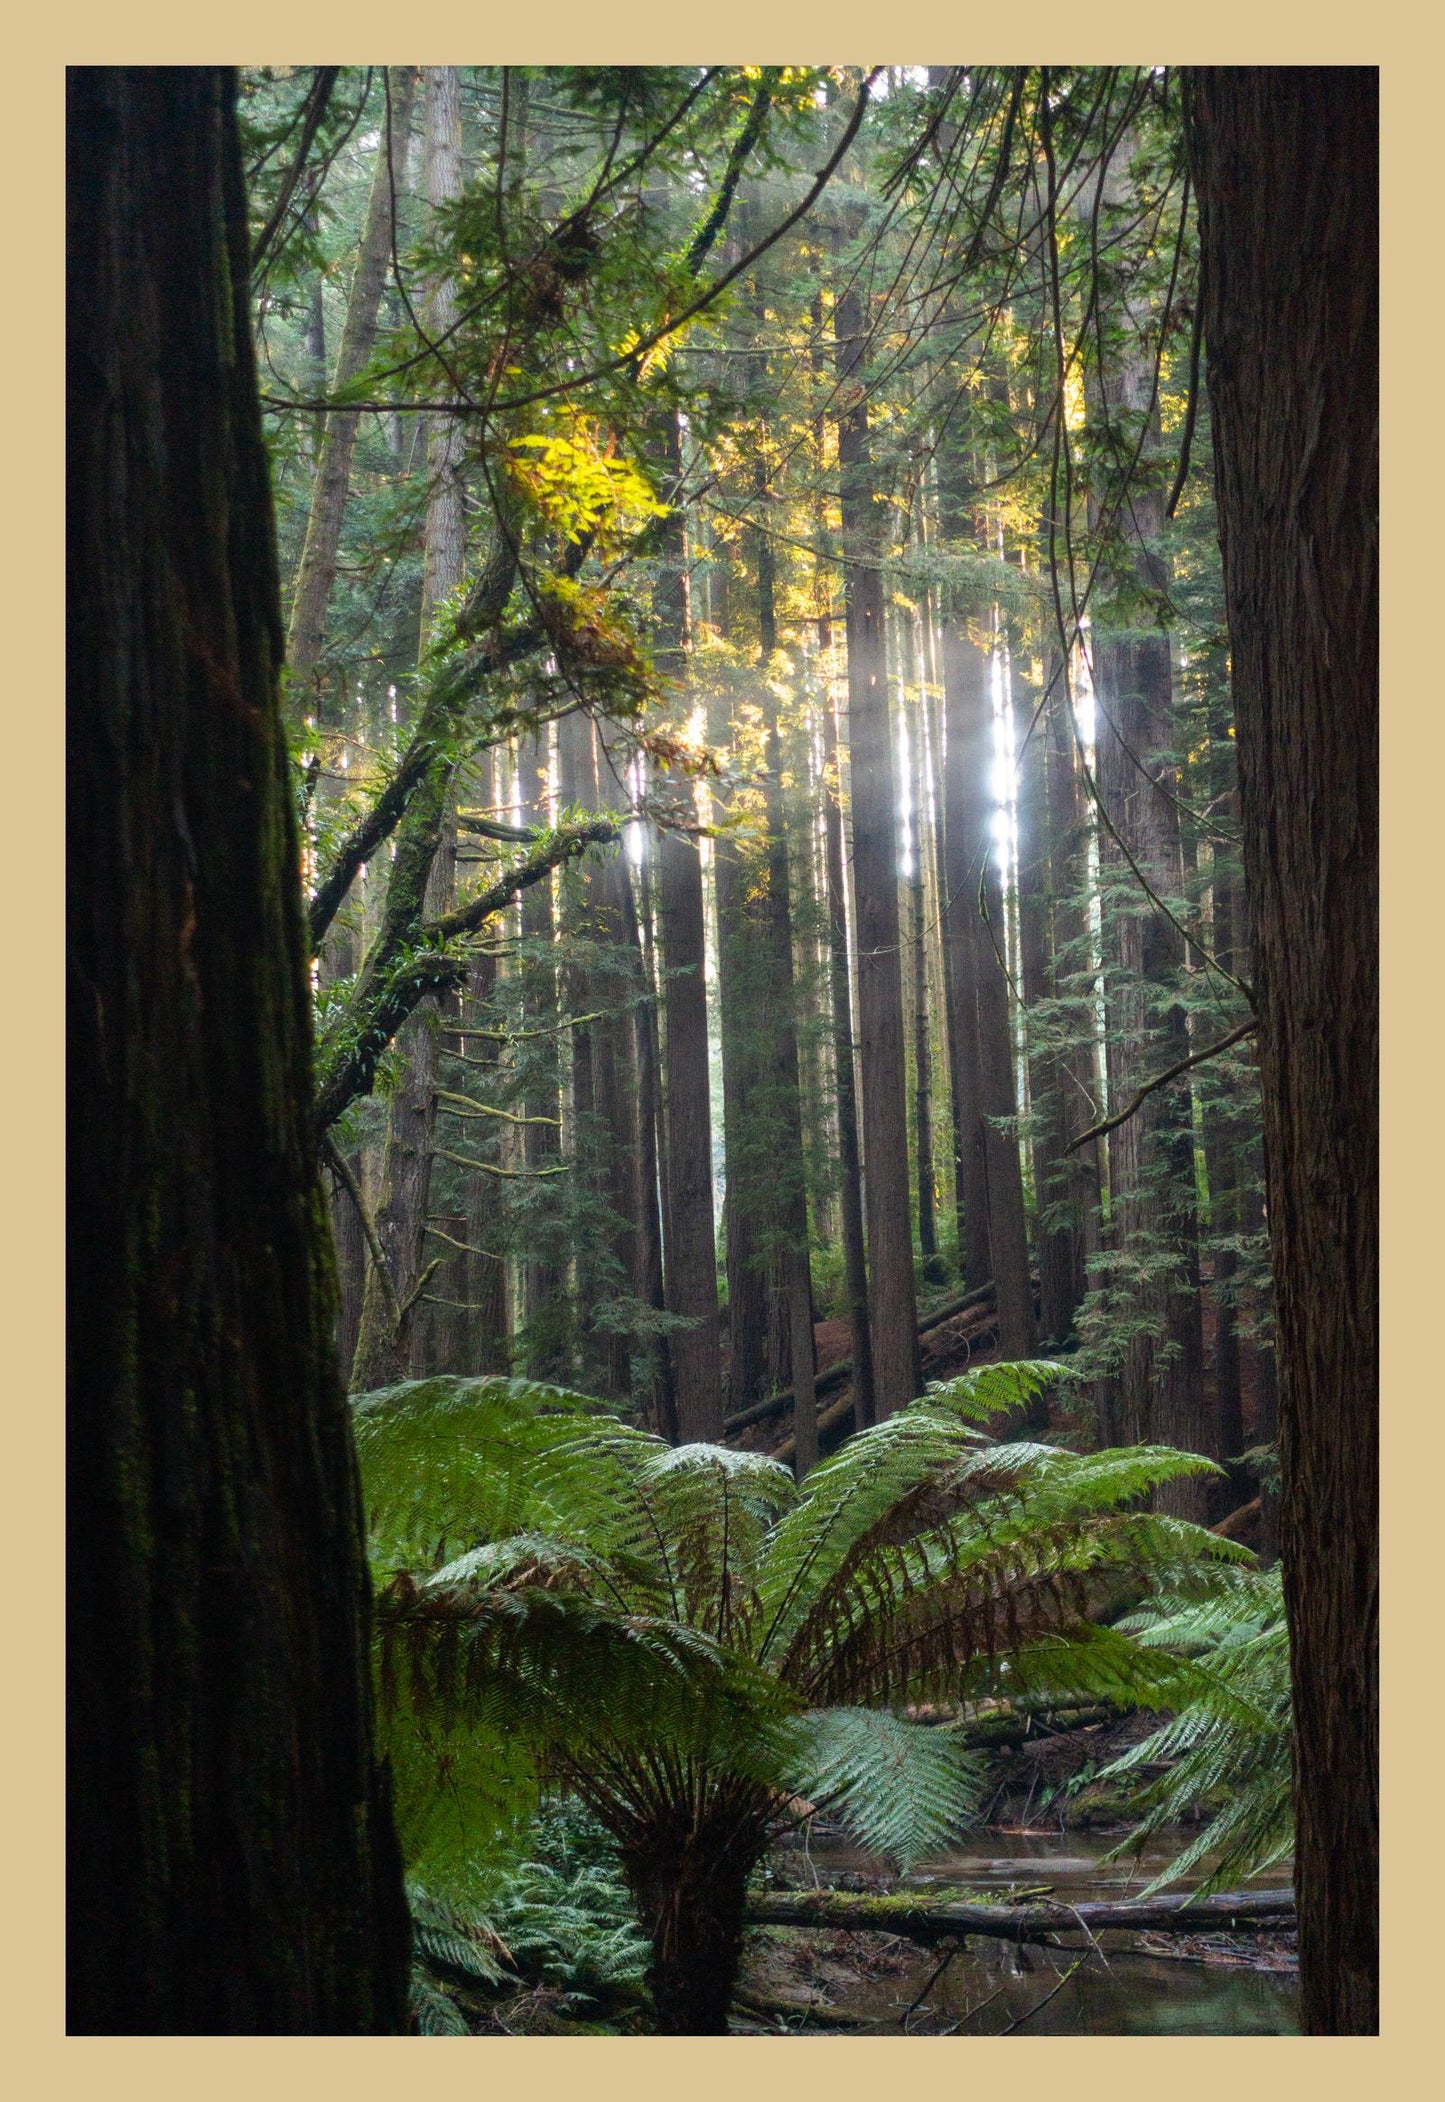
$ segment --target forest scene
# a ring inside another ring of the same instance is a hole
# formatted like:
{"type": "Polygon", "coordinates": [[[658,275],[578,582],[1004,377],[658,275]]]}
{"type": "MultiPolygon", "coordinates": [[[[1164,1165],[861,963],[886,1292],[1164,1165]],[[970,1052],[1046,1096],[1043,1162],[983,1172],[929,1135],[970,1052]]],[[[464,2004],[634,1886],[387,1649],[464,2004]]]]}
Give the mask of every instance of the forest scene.
{"type": "Polygon", "coordinates": [[[69,2029],[75,2034],[768,2035],[1374,2034],[1377,2030],[1377,74],[1341,67],[73,67],[68,76],[69,2029]]]}

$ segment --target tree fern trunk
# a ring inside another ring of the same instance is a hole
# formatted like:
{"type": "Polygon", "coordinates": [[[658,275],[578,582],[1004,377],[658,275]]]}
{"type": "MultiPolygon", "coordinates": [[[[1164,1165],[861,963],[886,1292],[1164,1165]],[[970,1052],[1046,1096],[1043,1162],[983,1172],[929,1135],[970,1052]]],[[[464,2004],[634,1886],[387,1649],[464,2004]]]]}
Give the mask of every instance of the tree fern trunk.
{"type": "Polygon", "coordinates": [[[622,1867],[652,1949],[648,1975],[659,2035],[718,2036],[728,2034],[728,2014],[741,1960],[747,1883],[761,1850],[761,1838],[751,1821],[739,1826],[734,1813],[721,1813],[695,1820],[690,1806],[659,1826],[645,1844],[621,1850],[622,1867]]]}

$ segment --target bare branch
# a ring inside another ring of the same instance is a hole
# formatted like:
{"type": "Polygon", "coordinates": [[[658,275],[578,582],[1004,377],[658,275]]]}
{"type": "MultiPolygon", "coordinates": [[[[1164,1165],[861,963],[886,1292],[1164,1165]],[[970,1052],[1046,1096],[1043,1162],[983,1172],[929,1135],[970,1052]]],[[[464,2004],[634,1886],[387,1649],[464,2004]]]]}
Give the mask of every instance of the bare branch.
{"type": "Polygon", "coordinates": [[[1207,1047],[1176,1062],[1153,1077],[1139,1088],[1125,1109],[1086,1129],[1063,1150],[1068,1154],[1108,1133],[1133,1117],[1148,1097],[1184,1072],[1214,1057],[1255,1032],[1259,1024],[1252,1018],[1207,1047]]]}

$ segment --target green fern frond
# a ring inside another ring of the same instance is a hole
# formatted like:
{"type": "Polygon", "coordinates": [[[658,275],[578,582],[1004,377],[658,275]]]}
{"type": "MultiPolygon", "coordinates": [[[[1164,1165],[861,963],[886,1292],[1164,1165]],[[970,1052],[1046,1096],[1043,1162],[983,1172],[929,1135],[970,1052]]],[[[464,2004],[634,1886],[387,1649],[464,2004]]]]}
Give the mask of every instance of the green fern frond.
{"type": "Polygon", "coordinates": [[[465,2019],[448,1994],[430,1980],[421,1968],[414,1968],[411,1976],[409,1998],[410,2012],[419,2034],[424,2036],[437,2035],[470,2036],[472,2032],[465,2019]]]}
{"type": "Polygon", "coordinates": [[[942,1851],[976,1820],[986,1767],[983,1759],[965,1748],[956,1729],[912,1723],[886,1712],[864,1708],[835,1708],[812,1712],[798,1719],[788,1775],[795,1794],[832,1812],[867,1851],[893,1859],[904,1873],[925,1856],[942,1851]]]}
{"type": "Polygon", "coordinates": [[[1194,1839],[1147,1888],[1153,1893],[1214,1859],[1202,1890],[1219,1890],[1287,1858],[1293,1843],[1288,1635],[1279,1568],[1274,1569],[1221,1572],[1214,1595],[1198,1598],[1164,1597],[1132,1616],[1131,1637],[1141,1652],[1163,1653],[1163,1644],[1188,1653],[1177,1696],[1165,1704],[1176,1710],[1168,1721],[1102,1771],[1106,1777],[1132,1779],[1141,1769],[1167,1762],[1167,1772],[1141,1786],[1135,1799],[1142,1819],[1115,1853],[1129,1852],[1224,1791],[1227,1797],[1194,1839]]]}

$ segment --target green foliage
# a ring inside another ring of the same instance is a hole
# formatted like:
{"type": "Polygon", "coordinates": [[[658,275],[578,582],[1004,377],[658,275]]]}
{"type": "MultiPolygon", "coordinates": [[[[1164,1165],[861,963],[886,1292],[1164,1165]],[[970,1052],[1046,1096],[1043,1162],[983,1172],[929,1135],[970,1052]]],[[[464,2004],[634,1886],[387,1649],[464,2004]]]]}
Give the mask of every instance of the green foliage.
{"type": "Polygon", "coordinates": [[[905,1874],[919,1860],[946,1847],[976,1819],[986,1767],[983,1758],[963,1747],[956,1726],[928,1726],[909,1722],[887,1712],[863,1708],[833,1708],[804,1716],[795,1728],[800,1760],[795,1770],[797,1792],[835,1815],[869,1852],[892,1859],[905,1874]]]}
{"type": "Polygon", "coordinates": [[[562,1994],[559,2011],[585,2013],[617,2000],[644,2001],[648,1948],[607,1836],[574,1800],[564,1799],[543,1805],[527,1828],[522,1858],[495,1872],[488,1887],[466,1908],[440,1901],[418,1880],[407,1885],[413,1932],[413,2010],[422,2034],[467,2034],[469,2026],[446,1987],[458,1985],[491,2000],[537,1984],[562,1994]]]}
{"type": "Polygon", "coordinates": [[[825,1803],[862,1839],[907,1860],[947,1837],[970,1811],[974,1772],[950,1736],[876,1712],[926,1694],[1056,1690],[1155,1703],[1187,1666],[1090,1619],[1212,1560],[1239,1560],[1244,1552],[1200,1529],[1135,1508],[1150,1487],[1209,1463],[1155,1447],[1081,1456],[1030,1443],[992,1444],[976,1426],[1005,1407],[1021,1408],[1057,1370],[1045,1363],[991,1366],[939,1386],[908,1409],[852,1439],[799,1489],[786,1469],[762,1455],[703,1445],[674,1448],[603,1413],[584,1397],[525,1381],[433,1379],[362,1398],[355,1417],[377,1567],[396,1570],[377,1600],[382,1691],[400,1770],[404,1844],[425,1850],[428,1887],[442,1888],[448,1857],[463,1880],[515,1835],[545,1779],[573,1788],[614,1833],[638,1835],[681,1790],[739,1789],[760,1824],[790,1819],[800,1794],[825,1803]],[[437,1761],[439,1807],[427,1807],[424,1774],[437,1761]]]}
{"type": "Polygon", "coordinates": [[[1139,1645],[1196,1659],[1190,1695],[1169,1721],[1105,1769],[1101,1778],[1128,1777],[1143,1818],[1115,1853],[1132,1850],[1159,1831],[1182,1821],[1202,1804],[1216,1806],[1197,1835],[1147,1888],[1149,1892],[1167,1886],[1214,1857],[1202,1890],[1226,1889],[1289,1856],[1293,1844],[1289,1651],[1279,1566],[1265,1572],[1245,1567],[1218,1573],[1208,1588],[1157,1598],[1120,1624],[1139,1645]],[[1164,1775],[1139,1783],[1140,1771],[1168,1761],[1164,1775]]]}

